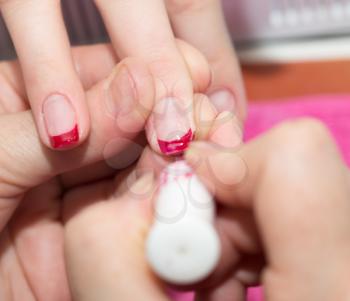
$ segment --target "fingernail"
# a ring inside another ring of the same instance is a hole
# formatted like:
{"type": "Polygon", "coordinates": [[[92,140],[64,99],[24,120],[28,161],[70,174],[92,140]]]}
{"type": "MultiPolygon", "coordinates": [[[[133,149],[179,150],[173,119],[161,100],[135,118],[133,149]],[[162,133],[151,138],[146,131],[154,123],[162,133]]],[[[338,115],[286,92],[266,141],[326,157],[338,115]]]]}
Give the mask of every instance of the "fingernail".
{"type": "Polygon", "coordinates": [[[79,135],[78,126],[76,120],[76,115],[73,107],[71,103],[65,95],[59,94],[53,94],[46,99],[43,105],[43,114],[47,132],[50,140],[51,146],[56,149],[65,148],[71,146],[75,144],[79,141],[79,135]]]}
{"type": "Polygon", "coordinates": [[[190,124],[188,111],[184,108],[179,100],[175,98],[166,98],[157,103],[155,110],[155,128],[157,135],[158,144],[162,153],[168,155],[180,155],[186,150],[189,144],[194,139],[194,134],[190,124]]]}
{"type": "Polygon", "coordinates": [[[219,114],[220,113],[224,111],[229,111],[233,112],[235,108],[235,98],[233,94],[229,90],[225,89],[221,90],[218,90],[214,92],[209,95],[211,102],[215,107],[219,114]]]}

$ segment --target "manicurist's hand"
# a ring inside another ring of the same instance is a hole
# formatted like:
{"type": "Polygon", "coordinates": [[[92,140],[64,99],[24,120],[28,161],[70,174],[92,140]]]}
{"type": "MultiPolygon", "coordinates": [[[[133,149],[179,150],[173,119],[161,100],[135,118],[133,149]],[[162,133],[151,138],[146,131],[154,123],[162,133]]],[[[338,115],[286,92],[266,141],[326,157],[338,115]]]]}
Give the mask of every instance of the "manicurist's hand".
{"type": "MultiPolygon", "coordinates": [[[[183,151],[194,137],[196,131],[193,113],[194,90],[209,94],[212,101],[223,115],[236,114],[238,124],[245,116],[244,96],[239,69],[224,21],[219,0],[140,0],[95,0],[96,4],[100,11],[111,38],[114,50],[119,60],[128,57],[139,58],[147,64],[151,74],[155,79],[155,107],[148,123],[147,135],[153,149],[164,154],[173,154],[183,151]],[[199,50],[210,63],[212,78],[201,82],[199,87],[192,81],[191,72],[174,37],[184,40],[199,50]]],[[[17,51],[26,89],[26,97],[29,101],[41,140],[47,147],[55,149],[75,148],[89,136],[91,123],[86,94],[83,88],[84,84],[79,77],[79,68],[74,61],[63,20],[59,1],[40,1],[0,0],[0,8],[17,51]]],[[[92,62],[97,70],[100,64],[104,64],[104,58],[97,55],[91,57],[92,62]]]]}
{"type": "MultiPolygon", "coordinates": [[[[350,242],[350,222],[348,216],[350,209],[350,188],[349,173],[326,129],[318,121],[302,120],[282,124],[260,137],[236,150],[224,148],[211,142],[194,142],[185,157],[215,196],[219,204],[216,226],[221,237],[222,257],[217,268],[209,278],[192,288],[197,291],[197,300],[216,301],[245,301],[245,287],[261,282],[265,285],[266,301],[319,301],[348,300],[350,296],[348,281],[350,242]]],[[[151,173],[147,173],[135,183],[131,180],[136,176],[126,177],[124,193],[116,193],[116,186],[106,194],[104,189],[85,194],[78,190],[67,199],[66,209],[75,214],[65,214],[66,222],[65,236],[68,268],[75,300],[168,300],[164,284],[152,273],[145,260],[145,240],[152,221],[152,204],[157,194],[157,181],[151,173]]],[[[137,165],[140,170],[146,171],[152,155],[146,152],[137,165]]]]}

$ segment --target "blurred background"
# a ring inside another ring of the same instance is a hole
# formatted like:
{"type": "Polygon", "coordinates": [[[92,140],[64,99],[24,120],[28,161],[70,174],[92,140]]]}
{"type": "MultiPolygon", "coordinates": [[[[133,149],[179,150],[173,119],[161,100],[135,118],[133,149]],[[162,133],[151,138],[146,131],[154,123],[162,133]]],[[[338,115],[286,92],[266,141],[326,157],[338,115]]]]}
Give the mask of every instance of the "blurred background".
{"type": "MultiPolygon", "coordinates": [[[[223,4],[227,22],[240,58],[249,100],[258,101],[268,99],[277,99],[310,94],[350,93],[350,0],[223,0],[223,4]]],[[[73,45],[104,42],[108,40],[108,36],[92,0],[62,0],[62,8],[70,39],[73,45]]],[[[10,59],[15,57],[15,52],[4,23],[0,17],[0,59],[10,59]]]]}

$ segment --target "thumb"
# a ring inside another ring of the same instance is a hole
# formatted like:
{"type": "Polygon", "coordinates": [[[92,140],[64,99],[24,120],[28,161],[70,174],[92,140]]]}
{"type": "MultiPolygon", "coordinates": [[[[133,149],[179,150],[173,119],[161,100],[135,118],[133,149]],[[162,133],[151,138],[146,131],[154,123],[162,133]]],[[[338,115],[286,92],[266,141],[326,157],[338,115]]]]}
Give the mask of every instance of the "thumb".
{"type": "MultiPolygon", "coordinates": [[[[15,114],[1,116],[0,122],[0,230],[1,230],[27,190],[61,173],[102,160],[123,150],[143,128],[149,113],[152,109],[154,88],[153,80],[146,65],[135,59],[128,59],[121,62],[112,73],[110,77],[102,81],[88,91],[87,97],[92,123],[92,129],[91,134],[87,142],[77,148],[64,152],[52,151],[42,146],[36,130],[34,120],[30,111],[22,112],[15,114]]],[[[63,137],[60,143],[65,143],[68,138],[63,137]]]]}

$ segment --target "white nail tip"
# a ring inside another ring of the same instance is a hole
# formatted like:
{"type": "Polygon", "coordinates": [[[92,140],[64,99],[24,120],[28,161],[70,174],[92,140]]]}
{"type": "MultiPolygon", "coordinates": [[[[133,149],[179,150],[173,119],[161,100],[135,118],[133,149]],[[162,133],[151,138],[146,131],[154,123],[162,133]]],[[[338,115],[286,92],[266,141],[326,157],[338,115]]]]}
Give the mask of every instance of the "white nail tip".
{"type": "Polygon", "coordinates": [[[156,203],[156,219],[147,239],[146,252],[147,258],[153,270],[157,274],[163,279],[174,284],[184,285],[194,283],[204,279],[213,271],[217,264],[219,259],[221,250],[220,245],[220,241],[213,225],[214,215],[214,200],[205,187],[193,173],[190,167],[182,160],[168,166],[161,174],[161,184],[159,196],[156,203]],[[174,212],[181,212],[181,215],[174,212]],[[173,213],[170,220],[171,211],[173,213]]]}

